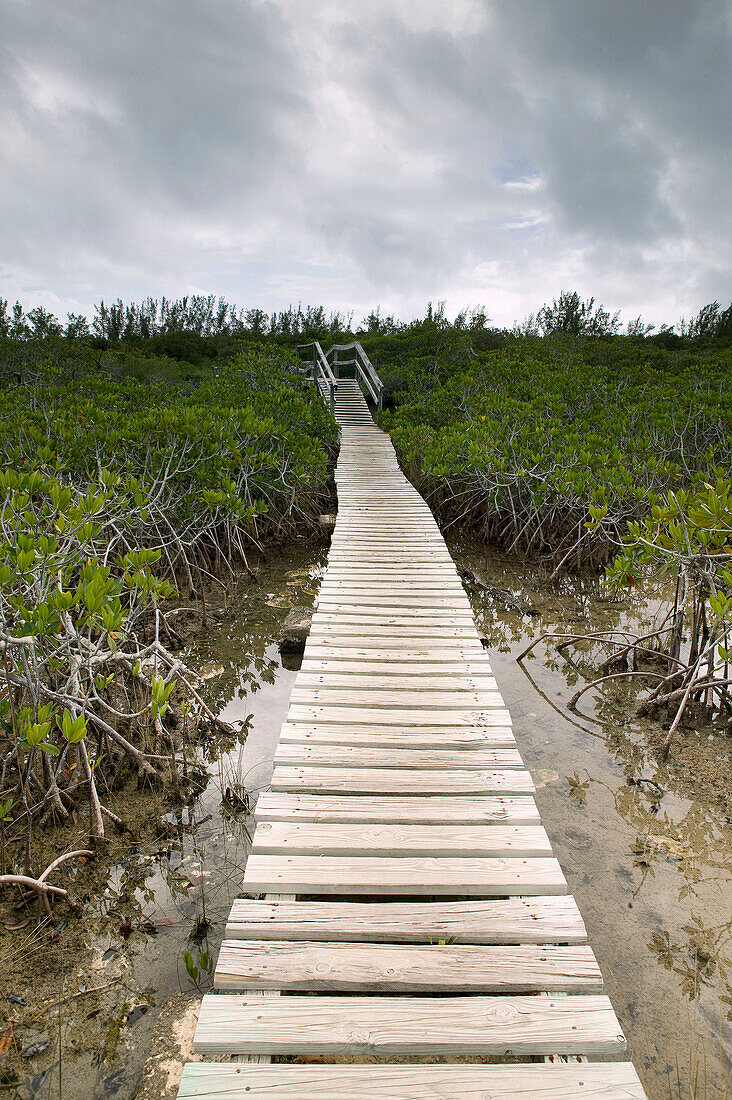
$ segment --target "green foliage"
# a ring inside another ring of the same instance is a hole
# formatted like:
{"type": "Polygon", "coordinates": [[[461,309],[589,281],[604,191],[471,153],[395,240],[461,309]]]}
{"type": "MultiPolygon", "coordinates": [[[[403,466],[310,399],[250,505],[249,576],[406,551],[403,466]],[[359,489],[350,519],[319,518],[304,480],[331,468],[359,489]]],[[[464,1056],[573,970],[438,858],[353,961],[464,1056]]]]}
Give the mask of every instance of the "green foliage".
{"type": "Polygon", "coordinates": [[[487,537],[522,550],[547,554],[569,565],[600,565],[619,542],[628,521],[640,519],[670,490],[713,477],[730,466],[732,401],[728,384],[732,362],[729,348],[674,355],[644,341],[618,337],[611,341],[509,340],[498,350],[473,358],[467,370],[452,352],[412,367],[406,390],[397,397],[397,408],[382,414],[381,423],[391,434],[404,467],[447,521],[458,521],[487,537]]]}
{"type": "Polygon", "coordinates": [[[724,593],[732,584],[729,562],[732,557],[732,482],[720,478],[715,484],[705,483],[688,492],[682,489],[670,492],[662,502],[653,505],[649,514],[640,521],[631,523],[623,540],[623,549],[606,571],[609,583],[618,587],[640,582],[643,569],[648,566],[660,566],[677,574],[683,568],[705,587],[713,610],[722,615],[728,613],[730,601],[724,593]]]}
{"type": "Polygon", "coordinates": [[[214,961],[213,957],[208,951],[201,949],[199,952],[199,958],[198,963],[194,962],[193,956],[190,950],[186,949],[183,954],[183,961],[191,984],[195,986],[197,990],[202,991],[202,983],[213,973],[214,961]]]}
{"type": "Polygon", "coordinates": [[[702,707],[710,718],[715,711],[731,713],[730,673],[732,621],[732,480],[720,478],[714,483],[695,484],[690,490],[678,489],[670,492],[640,520],[629,524],[620,552],[606,570],[606,580],[612,588],[636,587],[648,570],[670,572],[677,580],[671,623],[662,630],[665,654],[669,657],[669,675],[654,687],[643,711],[648,714],[670,705],[676,709],[663,749],[667,751],[688,703],[702,707]]]}
{"type": "MultiPolygon", "coordinates": [[[[145,776],[163,779],[150,762],[179,679],[172,670],[181,667],[159,641],[165,603],[182,583],[193,593],[202,573],[244,554],[244,547],[317,525],[336,437],[334,420],[314,391],[304,389],[290,353],[268,349],[241,351],[216,377],[132,350],[100,351],[81,340],[54,341],[49,337],[45,356],[30,342],[12,361],[16,382],[0,389],[0,716],[6,747],[3,796],[21,794],[31,816],[42,813],[50,798],[54,813],[64,817],[69,757],[82,765],[92,792],[99,761],[126,753],[145,776]]],[[[102,836],[103,824],[97,810],[93,833],[102,836]]]]}
{"type": "Polygon", "coordinates": [[[618,311],[612,316],[600,305],[595,306],[594,297],[582,302],[577,292],[562,291],[558,300],[554,300],[551,305],[545,304],[537,314],[537,323],[544,335],[597,336],[611,335],[617,333],[620,324],[618,311]]]}

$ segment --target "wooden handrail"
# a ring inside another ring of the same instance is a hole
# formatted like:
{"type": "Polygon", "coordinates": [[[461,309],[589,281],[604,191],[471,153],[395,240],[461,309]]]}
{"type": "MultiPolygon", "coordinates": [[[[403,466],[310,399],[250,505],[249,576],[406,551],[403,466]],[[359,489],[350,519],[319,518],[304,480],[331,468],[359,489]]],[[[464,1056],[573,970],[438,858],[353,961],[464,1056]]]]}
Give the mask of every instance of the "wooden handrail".
{"type": "Polygon", "coordinates": [[[322,376],[323,382],[327,390],[331,412],[335,413],[335,391],[337,387],[337,379],[318,341],[314,341],[308,344],[298,346],[296,351],[300,352],[311,349],[311,365],[304,371],[305,376],[310,378],[325,399],[326,395],[321,385],[319,374],[322,376]]]}
{"type": "Polygon", "coordinates": [[[382,408],[383,400],[383,384],[364,349],[359,341],[354,341],[348,344],[331,346],[326,355],[326,359],[330,360],[333,356],[333,363],[335,367],[342,365],[354,365],[378,408],[382,408]],[[356,355],[355,359],[340,363],[337,355],[341,352],[348,352],[355,351],[356,355]]]}

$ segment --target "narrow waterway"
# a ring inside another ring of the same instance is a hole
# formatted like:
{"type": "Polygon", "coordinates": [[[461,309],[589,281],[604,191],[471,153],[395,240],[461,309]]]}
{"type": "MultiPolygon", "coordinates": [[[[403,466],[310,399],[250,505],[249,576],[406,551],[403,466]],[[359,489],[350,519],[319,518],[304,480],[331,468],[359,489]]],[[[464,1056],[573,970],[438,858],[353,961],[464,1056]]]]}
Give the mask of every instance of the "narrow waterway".
{"type": "MultiPolygon", "coordinates": [[[[468,584],[476,616],[487,637],[500,690],[512,714],[519,747],[536,783],[540,812],[583,915],[649,1097],[721,1100],[728,1095],[730,1056],[730,917],[732,913],[732,830],[720,780],[721,743],[685,734],[665,767],[647,746],[652,729],[633,718],[633,698],[622,688],[602,697],[585,695],[579,717],[565,707],[589,670],[593,652],[582,647],[559,654],[551,643],[539,645],[529,660],[518,664],[515,657],[545,630],[583,633],[618,624],[630,627],[651,621],[658,608],[656,592],[613,602],[594,580],[565,578],[552,585],[539,570],[465,544],[451,546],[456,558],[484,582],[468,584]],[[709,782],[693,769],[708,768],[709,782]]],[[[4,1078],[6,1096],[59,1096],[59,1074],[65,1100],[134,1096],[159,1012],[171,996],[209,988],[211,967],[232,901],[239,891],[252,825],[248,809],[271,775],[271,760],[296,672],[282,666],[276,643],[289,606],[312,602],[326,556],[302,548],[261,566],[257,583],[242,576],[225,619],[195,637],[184,658],[205,673],[207,701],[239,732],[232,739],[211,738],[200,750],[211,779],[193,806],[167,815],[153,842],[130,842],[98,894],[85,909],[87,956],[64,981],[62,1010],[52,1006],[27,1027],[44,1005],[43,986],[20,989],[21,1045],[32,1054],[4,1078]]]]}

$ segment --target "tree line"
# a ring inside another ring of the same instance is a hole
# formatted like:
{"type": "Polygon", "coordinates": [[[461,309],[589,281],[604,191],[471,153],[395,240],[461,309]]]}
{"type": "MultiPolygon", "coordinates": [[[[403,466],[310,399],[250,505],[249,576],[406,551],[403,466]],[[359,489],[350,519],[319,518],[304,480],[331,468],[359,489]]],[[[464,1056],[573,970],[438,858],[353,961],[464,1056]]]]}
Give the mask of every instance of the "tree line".
{"type": "Polygon", "coordinates": [[[354,313],[327,312],[323,306],[293,306],[269,313],[260,308],[241,308],[216,295],[193,295],[175,299],[149,297],[138,303],[111,302],[95,304],[91,320],[82,314],[68,313],[65,323],[39,305],[27,312],[18,300],[11,308],[7,300],[0,297],[0,336],[17,340],[34,340],[61,337],[72,340],[99,339],[110,343],[135,342],[176,333],[189,333],[202,338],[219,337],[277,338],[286,340],[337,338],[363,333],[386,336],[408,332],[414,326],[426,325],[463,332],[532,337],[563,335],[572,337],[624,335],[639,338],[653,336],[686,339],[732,338],[732,302],[725,310],[717,300],[707,304],[688,320],[682,318],[674,325],[663,324],[658,328],[639,316],[622,325],[619,311],[612,313],[592,297],[583,300],[577,291],[562,291],[558,297],[509,329],[493,327],[483,306],[459,312],[451,322],[447,317],[444,302],[429,303],[424,318],[408,322],[383,314],[377,306],[354,327],[354,313]]]}

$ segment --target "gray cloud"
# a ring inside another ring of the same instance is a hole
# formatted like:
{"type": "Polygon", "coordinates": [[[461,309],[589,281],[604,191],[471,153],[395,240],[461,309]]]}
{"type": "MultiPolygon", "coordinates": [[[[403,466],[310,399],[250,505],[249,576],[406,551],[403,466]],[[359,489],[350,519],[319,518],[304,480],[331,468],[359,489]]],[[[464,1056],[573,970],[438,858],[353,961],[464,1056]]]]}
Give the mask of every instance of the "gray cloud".
{"type": "Polygon", "coordinates": [[[730,298],[730,17],[725,0],[620,0],[612,5],[536,0],[370,0],[324,0],[304,6],[300,0],[147,0],[119,0],[114,6],[86,0],[1,0],[0,90],[2,231],[0,294],[64,312],[113,295],[177,294],[199,289],[275,309],[296,298],[362,311],[374,304],[407,315],[429,298],[447,298],[450,310],[481,301],[501,324],[521,316],[571,285],[631,314],[672,320],[713,297],[730,298]]]}

